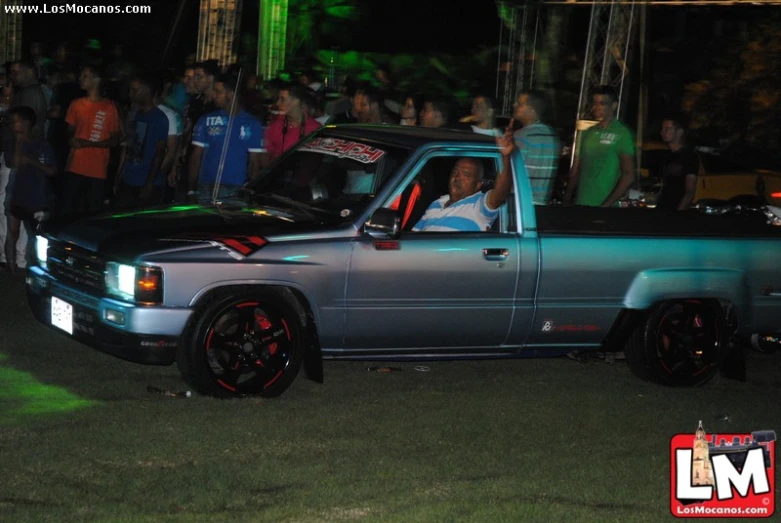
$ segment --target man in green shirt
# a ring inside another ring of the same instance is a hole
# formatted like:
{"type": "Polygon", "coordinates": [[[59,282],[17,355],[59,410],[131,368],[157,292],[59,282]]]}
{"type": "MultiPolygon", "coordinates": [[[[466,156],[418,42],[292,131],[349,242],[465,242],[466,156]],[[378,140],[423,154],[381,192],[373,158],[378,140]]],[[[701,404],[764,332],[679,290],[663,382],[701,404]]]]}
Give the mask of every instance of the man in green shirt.
{"type": "Polygon", "coordinates": [[[614,118],[618,106],[616,93],[610,86],[601,86],[592,93],[593,106],[592,111],[597,124],[583,132],[571,171],[564,199],[564,204],[571,204],[573,196],[577,188],[577,196],[575,203],[579,205],[608,207],[612,205],[627,192],[634,181],[634,147],[632,135],[628,128],[614,118]]]}

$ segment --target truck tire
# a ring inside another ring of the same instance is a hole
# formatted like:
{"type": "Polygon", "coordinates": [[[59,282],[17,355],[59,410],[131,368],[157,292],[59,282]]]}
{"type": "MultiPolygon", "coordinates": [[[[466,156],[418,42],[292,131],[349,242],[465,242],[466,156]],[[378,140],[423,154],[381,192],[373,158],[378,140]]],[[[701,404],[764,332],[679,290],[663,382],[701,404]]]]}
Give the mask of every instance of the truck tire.
{"type": "Polygon", "coordinates": [[[200,393],[223,398],[249,396],[276,397],[285,391],[294,381],[302,365],[306,330],[298,313],[271,288],[234,287],[217,293],[210,297],[197,309],[180,346],[177,358],[179,369],[187,383],[200,393]]]}
{"type": "Polygon", "coordinates": [[[685,299],[661,302],[649,312],[646,320],[636,329],[625,350],[627,362],[633,372],[641,378],[670,386],[695,386],[704,384],[716,375],[723,362],[727,352],[727,327],[723,311],[716,300],[685,299]]]}

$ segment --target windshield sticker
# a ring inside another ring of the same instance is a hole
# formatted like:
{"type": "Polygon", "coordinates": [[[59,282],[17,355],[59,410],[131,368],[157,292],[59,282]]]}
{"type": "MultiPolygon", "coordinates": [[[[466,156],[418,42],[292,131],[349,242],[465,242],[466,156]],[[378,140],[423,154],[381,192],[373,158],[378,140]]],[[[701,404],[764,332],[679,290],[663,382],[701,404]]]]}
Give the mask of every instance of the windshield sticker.
{"type": "Polygon", "coordinates": [[[377,163],[386,153],[385,151],[360,143],[339,139],[323,137],[317,137],[298,149],[302,151],[316,152],[353,160],[365,164],[377,163]]]}

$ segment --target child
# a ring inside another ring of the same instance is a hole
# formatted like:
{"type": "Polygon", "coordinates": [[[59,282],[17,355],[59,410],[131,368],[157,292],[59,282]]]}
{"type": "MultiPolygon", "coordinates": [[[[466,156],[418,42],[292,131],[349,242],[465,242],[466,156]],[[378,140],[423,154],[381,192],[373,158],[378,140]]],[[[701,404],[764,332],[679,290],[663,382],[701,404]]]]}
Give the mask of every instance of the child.
{"type": "Polygon", "coordinates": [[[24,223],[28,233],[28,237],[32,238],[39,217],[46,207],[46,177],[56,175],[56,162],[52,148],[44,139],[32,139],[32,129],[36,122],[36,115],[32,108],[25,106],[17,106],[8,111],[12,136],[5,142],[6,161],[13,170],[12,179],[9,183],[9,196],[6,211],[8,215],[8,231],[5,243],[5,252],[8,272],[17,273],[16,258],[16,245],[20,232],[21,223],[24,223]]]}

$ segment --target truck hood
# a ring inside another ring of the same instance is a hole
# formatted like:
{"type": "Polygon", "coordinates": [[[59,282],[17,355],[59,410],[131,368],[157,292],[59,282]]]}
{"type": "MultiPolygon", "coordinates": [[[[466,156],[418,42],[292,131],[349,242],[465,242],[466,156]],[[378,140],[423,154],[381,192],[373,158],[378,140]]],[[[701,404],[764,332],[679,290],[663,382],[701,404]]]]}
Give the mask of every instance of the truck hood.
{"type": "Polygon", "coordinates": [[[294,210],[287,210],[276,206],[222,205],[178,205],[159,207],[143,210],[100,215],[69,222],[53,222],[44,224],[43,233],[60,241],[69,242],[87,250],[105,252],[113,258],[131,260],[142,254],[190,246],[196,243],[229,243],[245,256],[264,236],[315,229],[320,224],[294,210]]]}

